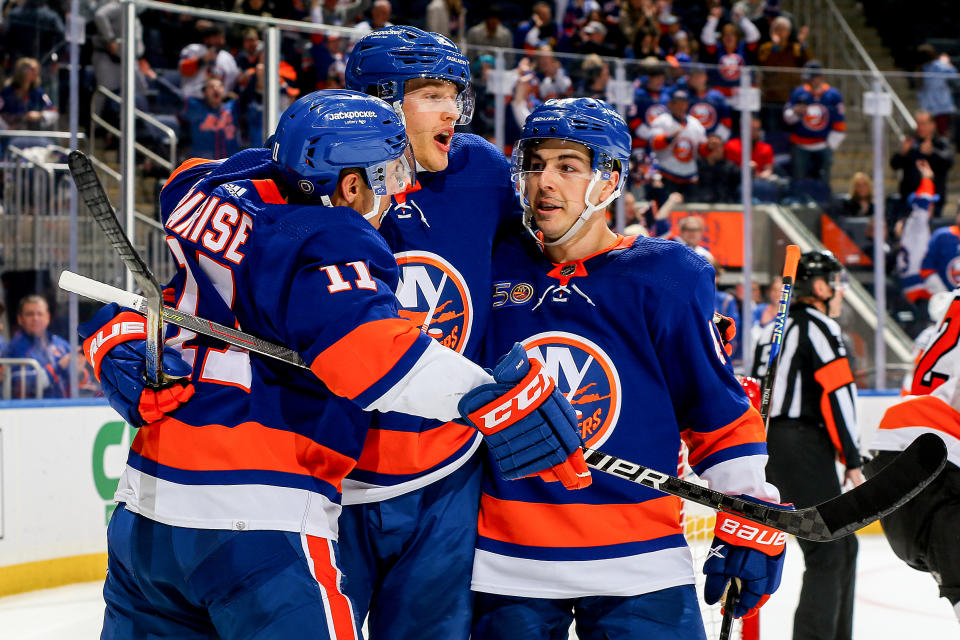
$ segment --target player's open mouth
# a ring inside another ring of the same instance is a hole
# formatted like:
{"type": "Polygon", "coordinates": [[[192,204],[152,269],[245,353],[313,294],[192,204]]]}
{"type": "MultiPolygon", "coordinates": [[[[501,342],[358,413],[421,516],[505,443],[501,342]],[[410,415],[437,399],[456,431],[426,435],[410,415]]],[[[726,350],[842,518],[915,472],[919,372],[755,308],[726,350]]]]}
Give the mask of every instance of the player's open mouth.
{"type": "Polygon", "coordinates": [[[536,208],[537,212],[544,214],[548,214],[558,210],[562,209],[562,206],[556,203],[548,201],[540,201],[536,203],[536,208]]]}
{"type": "Polygon", "coordinates": [[[454,132],[452,129],[447,129],[435,135],[434,139],[443,152],[449,152],[450,148],[450,141],[454,132]]]}

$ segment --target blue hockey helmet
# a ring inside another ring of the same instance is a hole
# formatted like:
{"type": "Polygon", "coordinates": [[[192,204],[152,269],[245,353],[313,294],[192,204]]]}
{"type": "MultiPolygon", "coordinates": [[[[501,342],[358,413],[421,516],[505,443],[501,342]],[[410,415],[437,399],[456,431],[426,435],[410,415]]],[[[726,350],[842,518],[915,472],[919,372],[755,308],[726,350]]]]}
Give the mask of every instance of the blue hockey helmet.
{"type": "Polygon", "coordinates": [[[544,244],[560,244],[570,238],[596,210],[604,209],[620,195],[627,181],[632,141],[630,131],[622,116],[612,107],[604,102],[593,98],[550,99],[535,109],[526,119],[521,136],[514,149],[512,160],[511,175],[525,211],[525,220],[529,228],[532,216],[526,192],[526,178],[532,172],[530,161],[531,152],[545,139],[558,139],[584,145],[591,153],[591,175],[586,176],[590,181],[584,197],[584,210],[576,223],[560,239],[544,244]],[[613,193],[603,201],[596,204],[589,202],[589,195],[598,182],[609,179],[614,171],[619,172],[619,179],[613,193]]]}
{"type": "Polygon", "coordinates": [[[282,114],[272,142],[272,159],[277,164],[285,184],[303,199],[331,206],[331,199],[343,170],[353,168],[360,169],[375,197],[373,210],[364,214],[368,219],[378,211],[381,198],[403,191],[415,182],[415,161],[406,137],[403,118],[387,103],[372,96],[349,90],[324,90],[311,93],[298,99],[282,114]]]}
{"type": "Polygon", "coordinates": [[[404,97],[404,85],[407,80],[420,78],[445,80],[455,84],[458,90],[457,107],[460,114],[456,124],[467,124],[471,121],[474,108],[474,99],[470,83],[470,67],[467,59],[450,39],[438,33],[427,32],[414,27],[398,25],[382,28],[371,32],[358,41],[352,50],[346,64],[345,83],[348,88],[377,96],[391,103],[400,104],[404,97]]]}

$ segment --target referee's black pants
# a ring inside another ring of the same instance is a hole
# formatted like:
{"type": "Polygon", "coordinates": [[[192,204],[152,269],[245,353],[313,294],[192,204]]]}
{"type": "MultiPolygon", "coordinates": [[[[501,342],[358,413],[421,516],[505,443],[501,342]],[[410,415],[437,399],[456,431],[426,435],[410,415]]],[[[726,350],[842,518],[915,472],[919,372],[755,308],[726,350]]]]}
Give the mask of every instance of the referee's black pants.
{"type": "MultiPolygon", "coordinates": [[[[858,547],[856,537],[852,535],[831,542],[820,543],[797,539],[804,556],[805,569],[800,597],[794,620],[793,640],[851,640],[857,551],[858,547]]],[[[835,450],[824,427],[787,419],[771,420],[768,436],[769,460],[766,469],[767,479],[779,489],[783,502],[791,502],[798,508],[809,507],[839,495],[841,488],[835,464],[835,450]]]]}

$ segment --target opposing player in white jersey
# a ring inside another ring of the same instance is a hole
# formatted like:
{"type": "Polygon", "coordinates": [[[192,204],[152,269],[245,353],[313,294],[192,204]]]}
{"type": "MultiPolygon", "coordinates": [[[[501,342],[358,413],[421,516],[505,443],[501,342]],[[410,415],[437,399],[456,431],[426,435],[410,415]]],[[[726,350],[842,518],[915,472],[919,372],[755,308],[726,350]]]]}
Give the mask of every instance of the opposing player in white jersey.
{"type": "Polygon", "coordinates": [[[948,599],[960,621],[960,540],[957,533],[960,528],[960,292],[956,289],[947,309],[928,345],[917,359],[907,397],[886,411],[870,447],[876,455],[865,467],[865,475],[870,478],[882,469],[920,434],[931,432],[943,438],[948,450],[948,462],[938,477],[910,502],[881,520],[884,534],[897,556],[913,568],[930,573],[938,584],[941,597],[948,599]]]}
{"type": "MultiPolygon", "coordinates": [[[[622,237],[607,228],[604,212],[624,189],[631,139],[626,123],[614,109],[599,100],[580,98],[544,102],[527,119],[511,165],[530,229],[518,226],[495,251],[491,323],[487,333],[487,354],[520,341],[532,359],[540,360],[580,414],[580,433],[588,445],[667,473],[675,473],[682,439],[688,444],[693,469],[716,490],[777,502],[777,490],[765,481],[766,450],[763,423],[734,376],[713,321],[715,273],[710,263],[679,243],[655,238],[622,237]]],[[[524,478],[510,486],[490,474],[484,482],[473,583],[476,593],[473,640],[564,639],[574,619],[580,640],[643,638],[691,640],[704,638],[690,555],[683,534],[679,499],[599,473],[591,486],[567,497],[559,484],[524,478]]],[[[707,601],[716,602],[730,578],[742,578],[745,591],[735,614],[740,617],[759,607],[779,584],[786,534],[718,513],[712,557],[705,563],[707,601]]]]}

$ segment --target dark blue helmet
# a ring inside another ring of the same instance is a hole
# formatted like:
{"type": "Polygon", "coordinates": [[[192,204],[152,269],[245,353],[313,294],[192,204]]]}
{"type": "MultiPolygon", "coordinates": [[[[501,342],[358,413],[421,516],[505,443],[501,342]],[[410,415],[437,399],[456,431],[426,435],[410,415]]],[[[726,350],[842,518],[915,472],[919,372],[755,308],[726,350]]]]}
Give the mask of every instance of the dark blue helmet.
{"type": "Polygon", "coordinates": [[[470,82],[470,70],[468,60],[451,40],[440,34],[424,31],[414,27],[397,25],[372,31],[356,43],[347,61],[345,76],[346,86],[350,89],[377,96],[391,103],[402,102],[404,95],[404,84],[408,79],[427,78],[444,80],[454,83],[458,89],[458,104],[460,116],[456,124],[468,124],[472,118],[474,103],[470,82]]]}
{"type": "Polygon", "coordinates": [[[520,139],[517,143],[513,161],[513,174],[523,170],[523,150],[541,139],[561,139],[576,142],[585,146],[591,151],[593,172],[600,172],[600,179],[607,179],[610,171],[620,171],[620,179],[617,189],[618,195],[626,181],[632,141],[630,131],[622,116],[612,107],[604,102],[593,98],[550,99],[534,110],[526,119],[520,139]]]}
{"type": "Polygon", "coordinates": [[[342,171],[349,168],[359,168],[377,198],[400,192],[415,182],[413,155],[407,142],[403,120],[390,105],[379,99],[359,92],[344,90],[325,90],[311,93],[298,99],[282,114],[272,142],[272,157],[289,189],[301,195],[300,199],[315,200],[328,206],[342,171]]]}
{"type": "Polygon", "coordinates": [[[630,131],[622,116],[612,107],[604,102],[593,98],[550,99],[534,110],[526,119],[521,136],[514,149],[511,171],[513,181],[525,210],[525,222],[530,229],[532,217],[526,192],[526,174],[531,172],[530,154],[540,142],[546,139],[558,139],[577,143],[586,147],[591,154],[591,174],[584,201],[584,209],[578,221],[558,240],[545,244],[560,244],[571,238],[594,212],[605,208],[619,196],[627,180],[632,141],[630,131]],[[601,203],[592,203],[587,199],[594,185],[603,180],[609,180],[613,171],[619,172],[619,180],[612,194],[601,203]]]}

